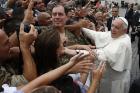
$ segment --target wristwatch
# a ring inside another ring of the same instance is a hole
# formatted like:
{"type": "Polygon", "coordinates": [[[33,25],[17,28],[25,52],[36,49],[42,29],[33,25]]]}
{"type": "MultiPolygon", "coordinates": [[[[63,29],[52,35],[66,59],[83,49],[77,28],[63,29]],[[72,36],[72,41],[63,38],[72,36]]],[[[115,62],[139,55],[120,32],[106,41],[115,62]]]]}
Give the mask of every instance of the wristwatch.
{"type": "Polygon", "coordinates": [[[77,55],[78,53],[79,55],[80,50],[75,50],[77,55]]]}

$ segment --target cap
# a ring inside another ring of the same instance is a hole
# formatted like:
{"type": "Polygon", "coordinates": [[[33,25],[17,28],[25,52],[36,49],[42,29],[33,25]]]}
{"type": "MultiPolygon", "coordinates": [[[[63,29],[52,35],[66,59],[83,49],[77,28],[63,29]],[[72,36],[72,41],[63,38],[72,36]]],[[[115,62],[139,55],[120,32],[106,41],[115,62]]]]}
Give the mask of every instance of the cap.
{"type": "Polygon", "coordinates": [[[122,17],[117,17],[120,19],[128,26],[128,20],[127,22],[126,18],[122,17]]]}

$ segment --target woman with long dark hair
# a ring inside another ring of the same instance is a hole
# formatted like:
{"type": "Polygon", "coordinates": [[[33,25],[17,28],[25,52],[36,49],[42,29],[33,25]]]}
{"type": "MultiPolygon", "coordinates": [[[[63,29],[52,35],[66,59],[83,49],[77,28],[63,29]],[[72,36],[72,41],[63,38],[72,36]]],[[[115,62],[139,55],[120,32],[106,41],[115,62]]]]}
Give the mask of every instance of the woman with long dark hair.
{"type": "Polygon", "coordinates": [[[57,66],[58,68],[58,56],[57,52],[59,49],[60,46],[61,48],[60,44],[61,40],[60,42],[60,37],[58,32],[57,31],[54,31],[46,33],[41,33],[44,35],[40,35],[37,39],[35,43],[35,51],[36,57],[35,55],[37,63],[38,73],[40,75],[46,72],[56,68],[57,66]]]}
{"type": "MultiPolygon", "coordinates": [[[[63,46],[61,42],[60,36],[58,31],[51,31],[53,32],[43,33],[38,37],[35,43],[35,53],[36,63],[38,75],[41,75],[45,73],[58,67],[59,67],[59,63],[58,59],[61,54],[62,49],[63,51],[63,46]]],[[[73,80],[70,76],[66,75],[63,76],[53,82],[52,81],[52,85],[56,87],[60,90],[63,92],[61,93],[81,93],[80,87],[75,83],[74,84],[73,80]]]]}

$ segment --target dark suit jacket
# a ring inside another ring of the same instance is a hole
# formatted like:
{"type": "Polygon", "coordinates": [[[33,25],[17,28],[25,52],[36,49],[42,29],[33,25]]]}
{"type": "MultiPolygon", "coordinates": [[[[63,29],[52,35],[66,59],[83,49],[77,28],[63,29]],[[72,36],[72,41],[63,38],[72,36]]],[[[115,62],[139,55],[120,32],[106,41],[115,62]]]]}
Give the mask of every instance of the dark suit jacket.
{"type": "MultiPolygon", "coordinates": [[[[136,34],[138,37],[138,53],[140,56],[140,30],[136,32],[138,33],[136,34]]],[[[140,24],[139,23],[139,25],[140,25],[140,24]]]]}
{"type": "MultiPolygon", "coordinates": [[[[140,17],[140,13],[137,11],[136,11],[133,16],[133,25],[138,27],[139,26],[140,26],[140,21],[139,23],[140,17]]],[[[138,52],[140,55],[140,27],[139,28],[139,32],[138,29],[136,34],[138,37],[138,52]]]]}
{"type": "Polygon", "coordinates": [[[112,21],[113,17],[110,17],[107,21],[107,26],[109,32],[111,29],[112,21]]]}
{"type": "Polygon", "coordinates": [[[44,0],[46,7],[47,5],[47,4],[52,0],[44,0]]]}
{"type": "Polygon", "coordinates": [[[139,18],[140,20],[140,14],[137,10],[136,12],[134,12],[133,18],[133,22],[134,26],[136,26],[140,25],[139,18]]]}
{"type": "Polygon", "coordinates": [[[129,24],[132,24],[133,14],[134,13],[132,8],[128,10],[127,11],[125,15],[125,19],[126,18],[129,24]]]}
{"type": "Polygon", "coordinates": [[[136,80],[135,79],[131,86],[129,92],[130,93],[140,93],[140,78],[136,80]]]}

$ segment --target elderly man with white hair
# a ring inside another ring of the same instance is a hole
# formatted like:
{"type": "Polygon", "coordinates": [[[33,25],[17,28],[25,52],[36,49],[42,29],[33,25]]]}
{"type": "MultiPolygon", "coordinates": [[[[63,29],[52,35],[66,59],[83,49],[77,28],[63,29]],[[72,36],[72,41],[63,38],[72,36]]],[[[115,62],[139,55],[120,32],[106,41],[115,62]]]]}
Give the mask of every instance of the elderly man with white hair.
{"type": "Polygon", "coordinates": [[[129,88],[130,84],[130,73],[132,61],[132,53],[130,37],[129,37],[127,33],[126,35],[128,24],[127,20],[123,17],[118,17],[118,18],[114,20],[112,24],[111,31],[107,32],[98,32],[84,28],[82,28],[83,33],[92,40],[96,41],[95,42],[96,48],[94,52],[95,52],[97,60],[97,62],[104,61],[106,61],[107,66],[106,67],[106,71],[101,81],[98,93],[128,93],[129,88]]]}

